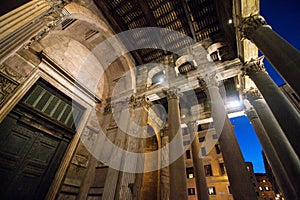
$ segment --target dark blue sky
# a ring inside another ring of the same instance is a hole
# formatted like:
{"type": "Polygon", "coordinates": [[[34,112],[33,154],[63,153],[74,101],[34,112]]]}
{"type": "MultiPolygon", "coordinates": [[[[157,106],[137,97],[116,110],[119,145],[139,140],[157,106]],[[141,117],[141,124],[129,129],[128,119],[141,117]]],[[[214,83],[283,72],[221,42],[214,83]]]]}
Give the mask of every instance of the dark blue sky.
{"type": "MultiPolygon", "coordinates": [[[[296,48],[300,51],[300,10],[299,12],[300,4],[300,0],[288,0],[284,1],[280,0],[261,0],[260,5],[261,15],[265,18],[267,22],[272,28],[275,31],[285,39],[296,48]]],[[[242,152],[246,161],[252,162],[254,166],[254,171],[258,173],[265,172],[264,166],[261,153],[261,148],[260,144],[252,127],[249,120],[244,116],[235,118],[231,119],[231,121],[235,126],[235,130],[239,144],[240,144],[242,152]]],[[[285,83],[278,74],[269,63],[265,60],[265,66],[269,74],[275,82],[279,86],[285,83]]]]}

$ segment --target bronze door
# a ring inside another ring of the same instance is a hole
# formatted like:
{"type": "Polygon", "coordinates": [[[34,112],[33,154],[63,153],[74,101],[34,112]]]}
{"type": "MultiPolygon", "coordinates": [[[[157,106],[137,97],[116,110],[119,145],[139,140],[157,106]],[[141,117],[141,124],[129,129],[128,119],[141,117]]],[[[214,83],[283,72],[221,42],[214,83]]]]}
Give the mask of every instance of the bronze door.
{"type": "Polygon", "coordinates": [[[0,199],[44,199],[53,179],[69,143],[69,139],[62,138],[58,138],[34,128],[23,121],[24,115],[15,109],[9,113],[9,114],[0,125],[0,199]]]}

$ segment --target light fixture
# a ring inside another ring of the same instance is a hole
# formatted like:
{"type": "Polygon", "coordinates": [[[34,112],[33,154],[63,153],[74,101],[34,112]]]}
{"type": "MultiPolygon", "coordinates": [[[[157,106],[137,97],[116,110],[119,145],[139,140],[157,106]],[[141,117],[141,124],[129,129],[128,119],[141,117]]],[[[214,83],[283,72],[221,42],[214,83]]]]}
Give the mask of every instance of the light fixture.
{"type": "Polygon", "coordinates": [[[230,108],[237,108],[241,106],[241,105],[240,101],[236,100],[231,100],[233,101],[229,101],[227,104],[227,107],[230,108]]]}
{"type": "Polygon", "coordinates": [[[231,20],[230,18],[228,21],[228,24],[232,24],[233,22],[232,18],[231,20]]]}

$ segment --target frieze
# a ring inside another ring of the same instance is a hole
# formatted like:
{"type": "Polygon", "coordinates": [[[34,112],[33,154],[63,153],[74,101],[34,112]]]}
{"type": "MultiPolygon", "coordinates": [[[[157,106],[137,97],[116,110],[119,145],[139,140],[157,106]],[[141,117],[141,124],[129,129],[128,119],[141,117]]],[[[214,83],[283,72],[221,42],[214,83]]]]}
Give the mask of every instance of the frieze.
{"type": "Polygon", "coordinates": [[[60,0],[58,1],[49,1],[51,8],[41,17],[43,18],[37,19],[38,20],[34,23],[41,23],[45,24],[39,32],[35,35],[24,45],[24,49],[28,49],[35,41],[38,41],[43,38],[52,30],[56,27],[61,24],[62,21],[65,17],[66,16],[70,14],[64,7],[69,1],[60,0]]]}

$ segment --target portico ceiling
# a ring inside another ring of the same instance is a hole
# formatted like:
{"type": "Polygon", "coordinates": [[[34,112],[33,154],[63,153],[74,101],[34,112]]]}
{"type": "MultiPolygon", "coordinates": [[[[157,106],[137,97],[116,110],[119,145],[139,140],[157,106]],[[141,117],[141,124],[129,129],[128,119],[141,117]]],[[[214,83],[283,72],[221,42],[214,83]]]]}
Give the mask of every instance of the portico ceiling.
{"type": "MultiPolygon", "coordinates": [[[[232,19],[232,0],[226,0],[152,0],[96,0],[96,4],[106,17],[116,33],[137,28],[148,27],[159,27],[177,31],[191,37],[194,41],[199,42],[206,48],[210,45],[216,42],[223,42],[236,55],[236,48],[235,31],[232,23],[228,22],[232,19]]],[[[177,38],[170,38],[163,35],[150,35],[143,31],[140,35],[133,35],[133,40],[130,40],[127,45],[133,45],[137,43],[145,45],[150,44],[155,44],[160,43],[156,46],[165,46],[170,52],[167,52],[160,49],[148,48],[136,50],[131,53],[138,64],[143,64],[159,60],[165,55],[169,54],[174,51],[177,51],[187,45],[189,45],[177,38]]]]}

